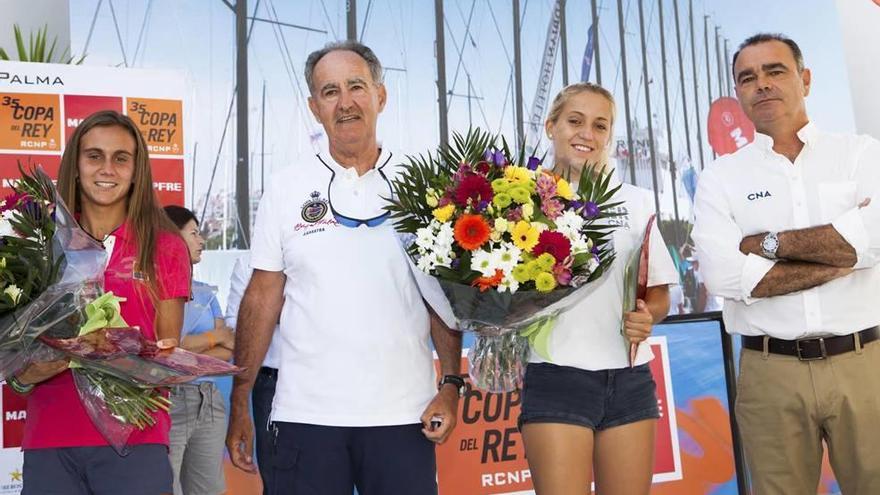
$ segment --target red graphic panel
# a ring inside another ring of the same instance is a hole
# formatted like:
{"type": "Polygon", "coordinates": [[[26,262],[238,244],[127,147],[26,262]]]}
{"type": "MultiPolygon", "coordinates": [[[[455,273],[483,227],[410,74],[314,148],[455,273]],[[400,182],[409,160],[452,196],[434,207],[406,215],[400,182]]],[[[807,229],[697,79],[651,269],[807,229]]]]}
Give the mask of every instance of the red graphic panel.
{"type": "Polygon", "coordinates": [[[64,95],[65,121],[64,120],[65,131],[65,135],[64,139],[65,145],[76,128],[85,118],[98,111],[105,110],[113,110],[121,113],[123,109],[123,97],[92,96],[84,95],[64,95]]]}
{"type": "Polygon", "coordinates": [[[53,179],[57,178],[58,171],[61,157],[56,155],[5,154],[0,152],[0,197],[5,197],[13,192],[11,186],[17,183],[20,176],[18,165],[20,162],[27,170],[32,166],[39,165],[53,179]]]}
{"type": "Polygon", "coordinates": [[[153,185],[159,201],[162,206],[171,205],[184,205],[185,198],[184,181],[184,159],[151,158],[153,185]]]}
{"type": "Polygon", "coordinates": [[[723,155],[732,153],[753,141],[755,133],[755,126],[746,115],[735,98],[723,97],[718,99],[711,105],[707,121],[708,137],[711,146],[717,155],[723,155]]]}
{"type": "MultiPolygon", "coordinates": [[[[490,393],[474,388],[468,379],[467,391],[460,401],[457,426],[445,443],[437,447],[439,495],[473,494],[480,495],[521,493],[533,489],[531,474],[526,457],[521,435],[517,427],[521,398],[519,391],[501,394],[490,393]]],[[[681,478],[677,428],[675,424],[674,403],[667,373],[668,353],[665,341],[651,342],[655,359],[649,364],[656,383],[661,416],[657,424],[655,448],[654,483],[660,483],[681,478]]],[[[467,369],[467,359],[462,358],[462,369],[467,369]]]]}
{"type": "Polygon", "coordinates": [[[21,446],[24,430],[24,425],[26,417],[26,406],[27,402],[25,398],[18,395],[7,385],[3,382],[2,387],[3,432],[3,448],[17,448],[21,446]]]}

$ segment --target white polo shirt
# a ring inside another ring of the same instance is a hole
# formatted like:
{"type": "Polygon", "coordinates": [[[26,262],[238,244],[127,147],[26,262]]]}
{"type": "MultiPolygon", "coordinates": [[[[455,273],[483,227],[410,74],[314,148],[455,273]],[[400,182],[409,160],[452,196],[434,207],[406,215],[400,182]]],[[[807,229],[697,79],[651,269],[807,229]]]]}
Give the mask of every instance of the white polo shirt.
{"type": "MultiPolygon", "coordinates": [[[[613,232],[613,240],[616,257],[613,263],[602,277],[593,283],[595,287],[592,292],[575,306],[560,316],[549,340],[549,362],[589,370],[617,369],[630,366],[628,346],[620,332],[623,313],[623,281],[624,270],[631,253],[641,245],[650,215],[654,213],[653,192],[624,183],[611,202],[623,201],[617,209],[623,215],[609,219],[619,227],[613,232]]],[[[650,234],[649,253],[648,286],[679,284],[679,276],[655,221],[650,234]]],[[[638,349],[634,365],[644,364],[654,358],[649,345],[641,344],[638,349]]],[[[530,362],[548,362],[533,350],[530,362]]]]}
{"type": "Polygon", "coordinates": [[[331,178],[335,172],[331,196],[338,209],[344,208],[346,217],[364,212],[355,218],[371,218],[385,203],[381,196],[388,197],[388,184],[378,171],[380,167],[390,181],[398,171],[394,164],[402,160],[384,149],[375,168],[362,175],[337,164],[326,150],[317,157],[309,157],[276,175],[262,198],[256,220],[251,250],[251,266],[264,271],[283,271],[286,276],[279,340],[281,362],[271,420],[333,426],[381,426],[419,423],[421,414],[436,392],[436,379],[429,342],[429,317],[390,218],[379,226],[350,228],[337,223],[328,200],[331,178]]]}
{"type": "Polygon", "coordinates": [[[724,298],[723,315],[728,332],[746,335],[765,335],[788,340],[812,336],[848,334],[880,324],[880,269],[875,267],[880,256],[880,199],[877,195],[880,184],[880,142],[868,136],[841,135],[822,132],[810,122],[797,133],[804,146],[794,163],[774,151],[772,137],[758,133],[754,141],[733,154],[720,157],[701,174],[695,200],[695,224],[693,232],[702,276],[709,291],[724,298]],[[744,255],[737,249],[743,237],[766,232],[809,228],[830,223],[857,252],[857,262],[854,273],[808,290],[762,299],[751,297],[751,292],[776,262],[756,255],[744,255]],[[859,204],[870,197],[870,205],[859,209],[859,204]]]}
{"type": "MultiPolygon", "coordinates": [[[[229,291],[227,298],[227,304],[225,320],[227,326],[233,329],[237,327],[237,318],[240,305],[244,292],[250,280],[253,271],[250,267],[250,258],[249,254],[245,254],[236,259],[231,276],[229,291]]],[[[273,337],[262,364],[262,366],[278,369],[280,366],[280,353],[278,341],[279,326],[277,324],[273,332],[273,337]]]]}

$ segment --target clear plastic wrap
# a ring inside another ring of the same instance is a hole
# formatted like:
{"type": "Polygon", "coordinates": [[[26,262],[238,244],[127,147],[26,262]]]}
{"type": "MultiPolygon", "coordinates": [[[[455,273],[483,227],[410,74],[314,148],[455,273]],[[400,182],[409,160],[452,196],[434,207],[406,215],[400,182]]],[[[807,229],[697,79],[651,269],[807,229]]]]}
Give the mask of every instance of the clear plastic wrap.
{"type": "Polygon", "coordinates": [[[5,379],[32,363],[69,358],[79,396],[95,425],[113,447],[122,454],[132,430],[153,426],[153,413],[170,405],[162,388],[205,376],[233,374],[240,370],[226,362],[180,349],[160,350],[136,328],[103,328],[125,325],[119,314],[119,299],[101,289],[108,255],[103,246],[83,231],[65,205],[49,177],[41,169],[28,173],[24,171],[16,193],[0,202],[0,220],[3,234],[0,238],[0,321],[0,378],[5,379]]]}
{"type": "Polygon", "coordinates": [[[599,284],[587,283],[587,277],[571,281],[573,286],[544,293],[533,291],[510,292],[482,291],[469,285],[447,281],[424,273],[410,260],[410,267],[424,298],[449,327],[476,333],[476,340],[469,352],[469,374],[474,384],[480,388],[493,392],[502,392],[514,390],[520,387],[530,351],[528,334],[531,329],[546,325],[553,325],[556,317],[574,306],[590,294],[599,284]]]}

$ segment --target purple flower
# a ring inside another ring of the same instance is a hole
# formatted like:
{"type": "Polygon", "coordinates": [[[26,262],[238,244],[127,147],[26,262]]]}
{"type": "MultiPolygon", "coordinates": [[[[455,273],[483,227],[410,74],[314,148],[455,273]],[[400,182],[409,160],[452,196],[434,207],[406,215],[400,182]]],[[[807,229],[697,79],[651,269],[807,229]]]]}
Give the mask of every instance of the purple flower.
{"type": "Polygon", "coordinates": [[[582,208],[584,207],[584,202],[579,200],[577,200],[569,203],[569,208],[578,213],[580,213],[582,208]]]}
{"type": "Polygon", "coordinates": [[[476,209],[477,212],[483,212],[488,206],[490,201],[482,200],[477,204],[476,209]]]}
{"type": "Polygon", "coordinates": [[[542,163],[540,159],[534,156],[531,156],[528,161],[527,166],[528,169],[533,171],[538,169],[538,168],[541,164],[542,163]]]}
{"type": "Polygon", "coordinates": [[[600,211],[598,205],[594,202],[588,200],[584,206],[584,209],[582,215],[584,218],[589,219],[596,218],[594,217],[598,216],[600,211]]]}
{"type": "Polygon", "coordinates": [[[460,259],[458,258],[454,258],[451,262],[451,267],[453,270],[457,270],[459,268],[460,264],[460,259]]]}
{"type": "Polygon", "coordinates": [[[483,156],[484,156],[485,161],[490,162],[497,166],[504,166],[507,162],[502,151],[497,149],[495,150],[486,150],[483,156]]]}
{"type": "Polygon", "coordinates": [[[506,217],[507,221],[516,222],[523,219],[521,207],[517,206],[517,207],[509,209],[507,212],[506,217]]]}
{"type": "Polygon", "coordinates": [[[600,252],[598,246],[593,246],[590,252],[597,257],[600,252]]]}

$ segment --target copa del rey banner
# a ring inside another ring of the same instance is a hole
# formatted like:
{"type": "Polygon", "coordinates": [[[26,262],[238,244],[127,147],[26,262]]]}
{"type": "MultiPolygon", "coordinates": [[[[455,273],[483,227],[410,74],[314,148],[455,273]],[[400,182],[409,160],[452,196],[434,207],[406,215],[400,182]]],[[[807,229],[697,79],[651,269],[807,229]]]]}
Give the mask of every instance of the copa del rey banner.
{"type": "MultiPolygon", "coordinates": [[[[447,441],[437,449],[439,495],[519,495],[534,494],[531,476],[521,436],[517,426],[521,400],[519,391],[501,394],[486,392],[471,386],[468,380],[467,391],[459,402],[459,416],[457,426],[447,441]]],[[[665,337],[655,336],[647,340],[656,358],[649,363],[656,383],[661,416],[658,422],[655,442],[654,487],[683,478],[678,429],[667,342],[665,337]]],[[[463,363],[466,370],[466,357],[463,363]]]]}
{"type": "Polygon", "coordinates": [[[0,197],[11,193],[10,187],[19,176],[18,164],[40,164],[52,178],[56,176],[65,145],[78,124],[89,115],[100,110],[115,110],[131,117],[145,138],[149,151],[155,190],[162,204],[184,204],[184,167],[183,102],[185,91],[184,77],[179,72],[118,68],[11,62],[0,62],[0,197]]]}

